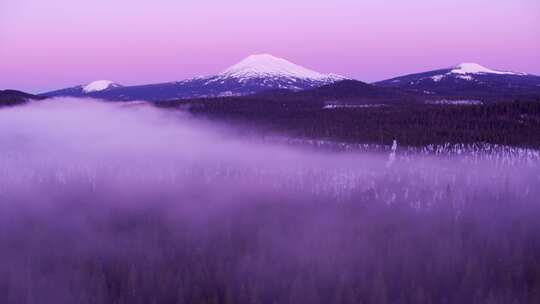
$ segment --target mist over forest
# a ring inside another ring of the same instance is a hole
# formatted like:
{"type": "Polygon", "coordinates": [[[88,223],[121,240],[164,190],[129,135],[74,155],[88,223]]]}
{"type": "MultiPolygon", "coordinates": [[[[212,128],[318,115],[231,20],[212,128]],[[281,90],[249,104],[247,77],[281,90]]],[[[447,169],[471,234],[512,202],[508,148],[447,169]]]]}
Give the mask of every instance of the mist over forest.
{"type": "Polygon", "coordinates": [[[0,110],[0,303],[331,303],[537,303],[540,299],[540,164],[534,150],[518,149],[481,158],[463,154],[441,157],[397,151],[377,152],[354,151],[340,152],[247,137],[241,129],[197,117],[185,112],[158,108],[141,102],[109,103],[90,99],[60,98],[0,110]]]}

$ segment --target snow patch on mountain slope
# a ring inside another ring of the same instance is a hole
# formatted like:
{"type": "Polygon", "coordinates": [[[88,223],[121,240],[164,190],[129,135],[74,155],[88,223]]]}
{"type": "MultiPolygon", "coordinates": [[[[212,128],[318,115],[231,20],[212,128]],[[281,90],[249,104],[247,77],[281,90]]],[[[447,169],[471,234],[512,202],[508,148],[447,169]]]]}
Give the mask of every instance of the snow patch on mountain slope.
{"type": "Polygon", "coordinates": [[[436,76],[432,76],[431,78],[434,82],[438,82],[442,80],[445,76],[443,75],[434,75],[436,76]]]}
{"type": "Polygon", "coordinates": [[[451,68],[450,67],[450,71],[444,74],[440,74],[429,77],[433,82],[439,82],[448,76],[464,80],[471,81],[475,78],[471,75],[484,74],[511,75],[526,75],[525,73],[521,73],[505,71],[499,71],[490,69],[475,63],[462,63],[451,68]]]}
{"type": "Polygon", "coordinates": [[[524,73],[518,73],[506,71],[499,71],[490,69],[480,65],[476,63],[462,63],[452,68],[452,69],[450,73],[455,74],[499,74],[504,75],[502,74],[509,75],[524,75],[524,73]]]}
{"type": "Polygon", "coordinates": [[[97,80],[99,81],[94,81],[88,84],[83,87],[83,91],[86,93],[102,91],[112,87],[118,87],[119,85],[111,81],[107,80],[97,80]]]}
{"type": "Polygon", "coordinates": [[[240,62],[223,71],[219,76],[239,78],[254,78],[277,77],[284,77],[294,79],[303,79],[319,81],[336,81],[346,79],[345,77],[333,74],[323,74],[303,67],[290,62],[284,59],[267,54],[250,55],[240,62]]]}
{"type": "Polygon", "coordinates": [[[455,77],[465,80],[470,81],[474,80],[473,79],[473,77],[469,75],[459,75],[455,77]]]}
{"type": "Polygon", "coordinates": [[[483,104],[483,102],[479,100],[451,100],[444,99],[440,100],[431,100],[425,101],[425,104],[438,105],[479,105],[483,104]]]}

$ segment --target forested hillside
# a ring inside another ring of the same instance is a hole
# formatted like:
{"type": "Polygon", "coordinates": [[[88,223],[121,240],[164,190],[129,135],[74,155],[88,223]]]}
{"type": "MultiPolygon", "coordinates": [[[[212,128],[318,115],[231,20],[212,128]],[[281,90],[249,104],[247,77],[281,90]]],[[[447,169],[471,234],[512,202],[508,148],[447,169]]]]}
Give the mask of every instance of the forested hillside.
{"type": "Polygon", "coordinates": [[[528,147],[540,147],[540,101],[529,101],[501,102],[484,105],[429,105],[423,104],[339,106],[329,107],[324,101],[302,100],[285,100],[260,97],[246,97],[236,98],[226,98],[161,102],[159,106],[186,109],[195,115],[241,125],[246,132],[261,132],[266,135],[276,133],[300,137],[337,140],[337,141],[388,144],[395,136],[402,145],[420,146],[428,144],[451,143],[466,143],[481,142],[528,147]]]}

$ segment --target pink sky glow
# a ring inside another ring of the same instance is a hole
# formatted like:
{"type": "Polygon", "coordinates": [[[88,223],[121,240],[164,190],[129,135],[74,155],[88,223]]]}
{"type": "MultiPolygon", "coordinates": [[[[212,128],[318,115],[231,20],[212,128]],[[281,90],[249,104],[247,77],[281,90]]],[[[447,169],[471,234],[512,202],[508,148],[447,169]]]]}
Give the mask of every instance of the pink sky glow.
{"type": "Polygon", "coordinates": [[[164,82],[217,73],[252,53],[269,53],[321,72],[333,72],[369,82],[405,74],[450,66],[462,62],[476,62],[491,68],[540,74],[540,1],[536,0],[409,0],[339,0],[259,1],[237,0],[221,1],[199,0],[156,0],[152,1],[124,0],[1,0],[0,5],[0,89],[12,88],[36,93],[86,83],[98,79],[109,79],[125,85],[164,82]]]}

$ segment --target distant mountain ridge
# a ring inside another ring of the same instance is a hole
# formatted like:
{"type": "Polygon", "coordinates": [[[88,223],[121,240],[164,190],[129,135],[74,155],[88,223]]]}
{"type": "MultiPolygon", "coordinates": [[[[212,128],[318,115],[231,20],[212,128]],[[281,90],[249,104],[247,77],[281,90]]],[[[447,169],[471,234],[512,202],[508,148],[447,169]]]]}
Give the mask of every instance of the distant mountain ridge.
{"type": "Polygon", "coordinates": [[[476,63],[464,63],[448,68],[435,70],[401,76],[377,82],[373,85],[384,87],[395,88],[423,95],[466,96],[478,96],[482,97],[501,96],[532,96],[540,94],[540,76],[517,72],[493,70],[476,63]]]}
{"type": "Polygon", "coordinates": [[[311,98],[344,101],[359,103],[381,102],[385,98],[389,103],[418,101],[435,102],[448,99],[479,100],[486,102],[519,99],[531,100],[540,97],[540,76],[524,73],[491,69],[476,63],[462,63],[451,67],[401,76],[369,84],[338,75],[320,73],[268,54],[250,55],[236,64],[215,75],[194,78],[175,82],[130,86],[123,86],[112,81],[100,80],[87,84],[40,94],[45,97],[69,96],[98,98],[106,100],[121,101],[141,100],[152,101],[256,95],[263,94],[267,96],[273,95],[277,98],[311,98]]]}
{"type": "Polygon", "coordinates": [[[346,77],[333,74],[324,74],[300,66],[283,59],[266,54],[252,55],[216,75],[203,77],[198,77],[181,81],[146,85],[130,86],[122,86],[111,81],[97,81],[85,86],[81,85],[74,87],[45,93],[41,95],[48,97],[65,96],[90,97],[121,101],[136,100],[147,100],[152,101],[191,98],[198,98],[228,96],[240,96],[254,94],[267,90],[282,89],[294,91],[299,91],[314,88],[345,79],[346,77]],[[99,88],[87,90],[90,88],[99,88]]]}
{"type": "Polygon", "coordinates": [[[111,90],[115,88],[120,88],[124,86],[109,80],[98,80],[92,82],[85,85],[79,85],[72,87],[67,88],[53,91],[45,93],[40,95],[48,97],[57,97],[62,96],[79,97],[83,97],[88,95],[95,94],[101,92],[105,92],[111,90]]]}
{"type": "Polygon", "coordinates": [[[311,89],[300,91],[291,91],[285,90],[267,91],[252,96],[256,97],[286,101],[322,102],[326,104],[353,104],[357,105],[366,104],[392,104],[409,101],[416,96],[412,94],[408,94],[392,88],[381,87],[356,80],[343,80],[311,89]]]}
{"type": "Polygon", "coordinates": [[[5,106],[9,106],[21,104],[28,102],[30,100],[40,100],[45,98],[43,97],[31,94],[16,90],[0,90],[0,107],[5,106]]]}

